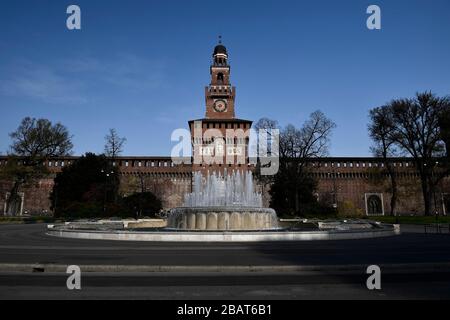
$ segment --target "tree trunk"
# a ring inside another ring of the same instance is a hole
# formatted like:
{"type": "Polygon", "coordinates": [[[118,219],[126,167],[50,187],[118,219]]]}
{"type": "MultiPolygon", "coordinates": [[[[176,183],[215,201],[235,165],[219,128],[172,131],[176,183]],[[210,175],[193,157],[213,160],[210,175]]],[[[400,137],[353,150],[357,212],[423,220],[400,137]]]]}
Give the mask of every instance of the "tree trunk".
{"type": "Polygon", "coordinates": [[[7,199],[6,203],[6,207],[5,214],[8,214],[10,210],[12,202],[17,198],[20,187],[21,184],[19,180],[15,180],[13,186],[10,191],[9,196],[7,199]]]}
{"type": "Polygon", "coordinates": [[[389,173],[391,180],[391,192],[390,211],[390,215],[392,216],[396,216],[396,210],[398,195],[397,178],[395,174],[392,170],[393,169],[389,169],[389,173]]]}
{"type": "Polygon", "coordinates": [[[395,216],[397,215],[396,208],[397,201],[397,197],[396,193],[395,195],[393,194],[391,198],[391,209],[390,214],[391,216],[395,216]]]}
{"type": "Polygon", "coordinates": [[[141,191],[139,197],[139,217],[142,217],[143,206],[142,205],[142,196],[145,191],[144,177],[142,173],[139,174],[141,191]]]}
{"type": "Polygon", "coordinates": [[[424,202],[424,213],[426,216],[430,216],[431,214],[431,202],[432,197],[430,188],[427,177],[425,175],[421,175],[421,183],[423,196],[424,202]]]}

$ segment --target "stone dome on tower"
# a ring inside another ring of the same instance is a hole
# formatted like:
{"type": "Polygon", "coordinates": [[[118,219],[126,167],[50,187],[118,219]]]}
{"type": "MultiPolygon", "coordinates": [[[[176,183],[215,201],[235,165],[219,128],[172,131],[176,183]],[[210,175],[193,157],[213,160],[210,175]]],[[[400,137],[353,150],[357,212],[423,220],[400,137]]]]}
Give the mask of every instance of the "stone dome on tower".
{"type": "Polygon", "coordinates": [[[214,49],[214,54],[212,55],[223,54],[227,55],[227,51],[226,47],[221,44],[218,44],[214,49]]]}

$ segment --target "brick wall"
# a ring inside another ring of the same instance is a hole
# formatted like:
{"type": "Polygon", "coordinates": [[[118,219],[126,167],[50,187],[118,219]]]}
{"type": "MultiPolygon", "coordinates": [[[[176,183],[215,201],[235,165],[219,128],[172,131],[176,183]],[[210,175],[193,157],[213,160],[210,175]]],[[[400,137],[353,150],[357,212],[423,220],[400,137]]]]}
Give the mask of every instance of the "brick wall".
{"type": "MultiPolygon", "coordinates": [[[[382,194],[384,211],[387,215],[390,210],[390,203],[389,182],[388,178],[377,179],[375,173],[382,169],[380,159],[370,158],[325,158],[311,161],[310,171],[318,180],[317,196],[321,199],[336,195],[338,206],[351,205],[362,214],[366,213],[365,194],[382,194]]],[[[169,157],[122,157],[116,160],[116,165],[120,167],[121,177],[121,194],[126,195],[143,190],[153,192],[162,199],[164,209],[168,209],[182,205],[185,193],[190,192],[192,167],[190,164],[175,165],[169,157]]],[[[423,214],[423,201],[418,176],[410,159],[404,158],[394,159],[399,176],[399,200],[397,210],[400,214],[423,214]]],[[[52,189],[54,175],[61,170],[63,161],[65,166],[70,164],[76,157],[53,160],[49,169],[52,173],[49,177],[23,188],[24,198],[23,212],[37,214],[50,210],[51,204],[49,200],[49,195],[52,189]]],[[[450,194],[450,179],[446,178],[439,185],[436,191],[436,203],[440,214],[444,213],[443,195],[450,194]]],[[[6,181],[0,181],[0,213],[2,215],[7,192],[11,189],[11,184],[6,181]]],[[[270,186],[258,185],[258,190],[263,193],[264,206],[268,206],[270,199],[268,192],[270,186]]],[[[0,161],[0,171],[2,166],[3,157],[0,161]]],[[[450,206],[446,211],[450,211],[450,206]]]]}

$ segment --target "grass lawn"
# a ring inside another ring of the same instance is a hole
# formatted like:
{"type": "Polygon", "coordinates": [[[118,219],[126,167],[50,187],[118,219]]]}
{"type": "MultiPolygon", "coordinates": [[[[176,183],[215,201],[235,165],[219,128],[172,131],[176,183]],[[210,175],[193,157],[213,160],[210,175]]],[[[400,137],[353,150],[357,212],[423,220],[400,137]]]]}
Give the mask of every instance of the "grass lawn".
{"type": "MultiPolygon", "coordinates": [[[[399,216],[397,221],[401,224],[420,224],[443,223],[450,223],[450,216],[437,216],[439,217],[431,216],[399,216]]],[[[396,223],[396,217],[392,216],[372,216],[368,217],[364,217],[364,219],[368,219],[388,223],[396,223]]]]}
{"type": "MultiPolygon", "coordinates": [[[[399,217],[391,216],[372,216],[348,217],[335,215],[317,216],[311,215],[307,215],[309,216],[299,217],[302,219],[306,218],[309,219],[317,219],[321,220],[334,219],[338,220],[347,219],[364,219],[386,223],[395,224],[393,223],[408,224],[421,224],[444,223],[450,223],[450,216],[397,216],[399,217]]],[[[283,216],[279,218],[291,219],[296,217],[291,216],[283,216]]]]}
{"type": "Polygon", "coordinates": [[[0,218],[0,224],[16,224],[37,223],[50,223],[55,221],[54,217],[44,216],[23,217],[19,217],[3,216],[1,217],[0,218]]]}

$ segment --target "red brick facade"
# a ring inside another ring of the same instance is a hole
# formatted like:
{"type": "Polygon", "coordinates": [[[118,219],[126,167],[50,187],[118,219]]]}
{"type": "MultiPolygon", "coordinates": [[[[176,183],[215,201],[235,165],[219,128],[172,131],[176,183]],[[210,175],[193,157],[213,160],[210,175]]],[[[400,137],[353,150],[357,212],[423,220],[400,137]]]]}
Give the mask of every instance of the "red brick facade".
{"type": "Polygon", "coordinates": [[[214,48],[213,58],[213,62],[210,68],[211,81],[209,86],[205,90],[205,118],[188,121],[192,141],[193,157],[193,171],[200,171],[204,172],[209,171],[223,172],[226,170],[248,170],[248,147],[250,130],[252,121],[235,118],[235,87],[231,86],[230,72],[231,68],[228,62],[228,54],[226,48],[220,44],[214,48]]]}
{"type": "MultiPolygon", "coordinates": [[[[315,176],[319,183],[317,193],[318,198],[322,200],[327,199],[333,203],[337,203],[339,210],[347,215],[367,215],[367,197],[374,194],[379,196],[382,200],[384,214],[389,214],[390,206],[389,179],[385,177],[380,179],[377,171],[382,169],[382,159],[366,157],[368,158],[323,158],[312,160],[310,164],[311,174],[315,176]]],[[[153,192],[163,200],[163,205],[166,209],[182,205],[185,193],[191,191],[191,178],[194,167],[189,164],[173,164],[171,157],[120,157],[115,164],[119,169],[121,176],[121,194],[130,194],[144,189],[153,192]]],[[[399,201],[397,211],[401,214],[423,214],[423,204],[419,178],[410,159],[405,158],[391,159],[396,166],[399,178],[399,201]]],[[[48,161],[47,165],[52,173],[48,178],[39,181],[22,189],[23,197],[23,204],[22,213],[39,214],[49,212],[51,204],[48,198],[53,185],[53,178],[62,167],[70,164],[77,157],[70,157],[48,161]]],[[[439,185],[433,198],[436,199],[436,207],[440,214],[450,214],[450,181],[447,177],[439,185]]],[[[3,214],[6,196],[11,187],[10,183],[3,181],[0,185],[0,209],[3,214]]],[[[268,190],[270,186],[258,185],[259,191],[264,193],[264,202],[267,206],[269,202],[268,190]]],[[[214,171],[215,165],[203,165],[203,170],[214,171]]],[[[7,157],[0,157],[0,169],[5,163],[7,157]]]]}

